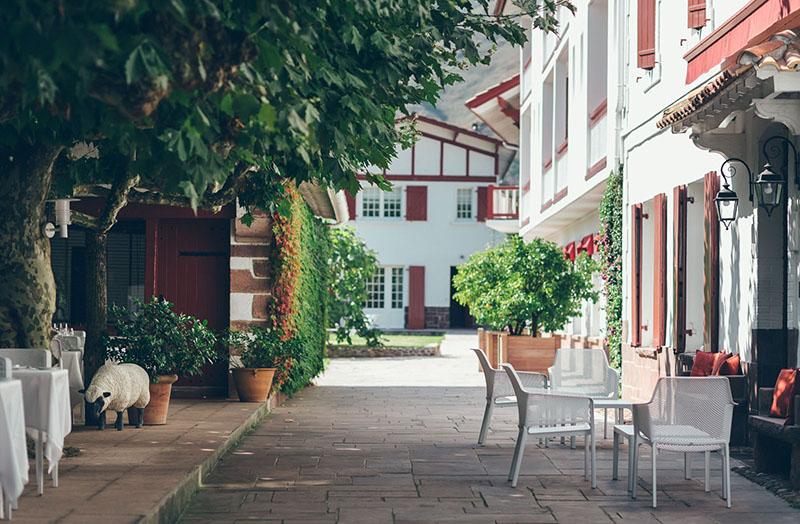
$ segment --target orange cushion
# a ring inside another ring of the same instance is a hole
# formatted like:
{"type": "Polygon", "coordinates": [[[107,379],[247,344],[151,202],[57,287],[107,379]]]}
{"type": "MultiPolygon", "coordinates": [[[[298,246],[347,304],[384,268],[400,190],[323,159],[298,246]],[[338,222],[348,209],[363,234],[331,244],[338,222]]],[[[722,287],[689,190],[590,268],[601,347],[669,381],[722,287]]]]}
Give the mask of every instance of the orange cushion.
{"type": "Polygon", "coordinates": [[[714,355],[714,362],[712,370],[711,375],[716,376],[720,375],[721,369],[725,362],[730,358],[732,354],[727,352],[719,352],[714,355]]]}
{"type": "Polygon", "coordinates": [[[702,377],[711,375],[714,366],[715,354],[710,352],[696,351],[690,376],[702,377]]]}
{"type": "Polygon", "coordinates": [[[772,405],[770,411],[770,415],[774,417],[785,418],[789,418],[792,413],[792,405],[797,383],[797,370],[793,369],[782,369],[779,374],[775,386],[772,405]]]}
{"type": "Polygon", "coordinates": [[[728,358],[723,362],[719,371],[719,374],[724,376],[733,375],[741,375],[740,362],[740,355],[733,355],[728,358]]]}

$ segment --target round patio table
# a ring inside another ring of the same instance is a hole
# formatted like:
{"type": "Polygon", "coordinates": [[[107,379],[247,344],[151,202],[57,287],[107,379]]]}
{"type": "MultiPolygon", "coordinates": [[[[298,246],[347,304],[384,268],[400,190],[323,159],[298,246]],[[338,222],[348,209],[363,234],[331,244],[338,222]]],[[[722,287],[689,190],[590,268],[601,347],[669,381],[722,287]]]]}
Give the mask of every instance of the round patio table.
{"type": "Polygon", "coordinates": [[[28,467],[22,385],[18,379],[0,378],[0,451],[0,511],[0,518],[11,519],[11,509],[16,507],[18,498],[21,494],[25,485],[28,481],[28,467]]]}

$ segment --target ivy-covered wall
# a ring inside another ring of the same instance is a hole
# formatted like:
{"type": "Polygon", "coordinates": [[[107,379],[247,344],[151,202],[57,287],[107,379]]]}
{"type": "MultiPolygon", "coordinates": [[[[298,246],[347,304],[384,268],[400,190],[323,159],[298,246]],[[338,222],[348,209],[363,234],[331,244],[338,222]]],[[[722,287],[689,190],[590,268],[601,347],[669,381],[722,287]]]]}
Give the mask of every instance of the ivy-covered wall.
{"type": "Polygon", "coordinates": [[[268,318],[273,327],[280,329],[286,342],[292,353],[293,361],[288,378],[281,390],[290,395],[305,386],[323,370],[327,320],[326,299],[328,284],[328,261],[330,246],[327,227],[313,215],[294,185],[286,185],[273,216],[273,265],[275,272],[268,318]]]}
{"type": "Polygon", "coordinates": [[[606,330],[610,364],[619,370],[621,365],[622,321],[622,308],[623,304],[622,289],[623,279],[622,260],[622,245],[623,237],[622,220],[623,198],[623,181],[622,166],[618,170],[610,174],[600,207],[601,237],[600,247],[601,263],[601,273],[604,284],[604,292],[606,300],[606,330]]]}

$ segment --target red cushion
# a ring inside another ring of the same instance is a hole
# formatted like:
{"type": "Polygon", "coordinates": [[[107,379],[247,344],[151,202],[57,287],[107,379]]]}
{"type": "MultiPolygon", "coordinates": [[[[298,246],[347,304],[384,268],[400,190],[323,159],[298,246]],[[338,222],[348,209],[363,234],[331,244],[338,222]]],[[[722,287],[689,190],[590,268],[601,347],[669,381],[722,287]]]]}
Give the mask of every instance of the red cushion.
{"type": "Polygon", "coordinates": [[[710,352],[696,351],[690,376],[698,376],[702,377],[706,376],[710,376],[713,370],[715,358],[715,354],[710,352]]]}
{"type": "Polygon", "coordinates": [[[715,354],[714,362],[711,375],[713,376],[717,376],[721,374],[720,372],[722,367],[726,361],[730,358],[732,354],[727,352],[719,352],[715,354]]]}
{"type": "Polygon", "coordinates": [[[719,374],[724,376],[733,375],[741,375],[740,363],[740,359],[739,355],[733,355],[727,359],[723,362],[719,371],[719,374]]]}
{"type": "Polygon", "coordinates": [[[797,370],[793,369],[782,369],[779,374],[775,386],[772,405],[770,411],[770,415],[774,417],[785,418],[789,418],[792,413],[792,405],[793,399],[797,385],[797,370]]]}

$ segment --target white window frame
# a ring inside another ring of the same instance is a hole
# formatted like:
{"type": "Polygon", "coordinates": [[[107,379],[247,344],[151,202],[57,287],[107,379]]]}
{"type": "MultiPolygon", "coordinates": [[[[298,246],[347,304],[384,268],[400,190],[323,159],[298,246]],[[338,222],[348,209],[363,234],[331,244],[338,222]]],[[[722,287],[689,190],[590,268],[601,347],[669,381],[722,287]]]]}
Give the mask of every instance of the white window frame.
{"type": "Polygon", "coordinates": [[[393,221],[404,220],[406,217],[406,186],[393,185],[392,191],[384,191],[376,187],[371,186],[359,193],[357,198],[358,202],[358,212],[359,218],[368,221],[375,221],[379,220],[388,221],[393,221]],[[367,190],[373,190],[377,191],[379,198],[378,210],[379,216],[366,216],[364,212],[364,195],[367,190]],[[386,210],[386,193],[398,192],[400,205],[399,216],[395,216],[389,217],[385,216],[386,210]]]}
{"type": "Polygon", "coordinates": [[[454,222],[475,222],[477,219],[477,190],[473,187],[457,187],[455,193],[455,213],[454,222]],[[458,217],[459,195],[460,191],[469,191],[471,196],[470,207],[470,217],[458,217]]]}
{"type": "Polygon", "coordinates": [[[382,299],[382,307],[371,307],[369,298],[365,305],[365,309],[373,311],[388,311],[403,310],[407,304],[407,297],[406,293],[407,285],[407,270],[404,266],[394,265],[387,265],[376,268],[383,274],[382,299]],[[392,277],[395,270],[399,272],[401,280],[399,293],[400,301],[399,306],[395,306],[396,303],[393,294],[393,284],[392,277]]]}

